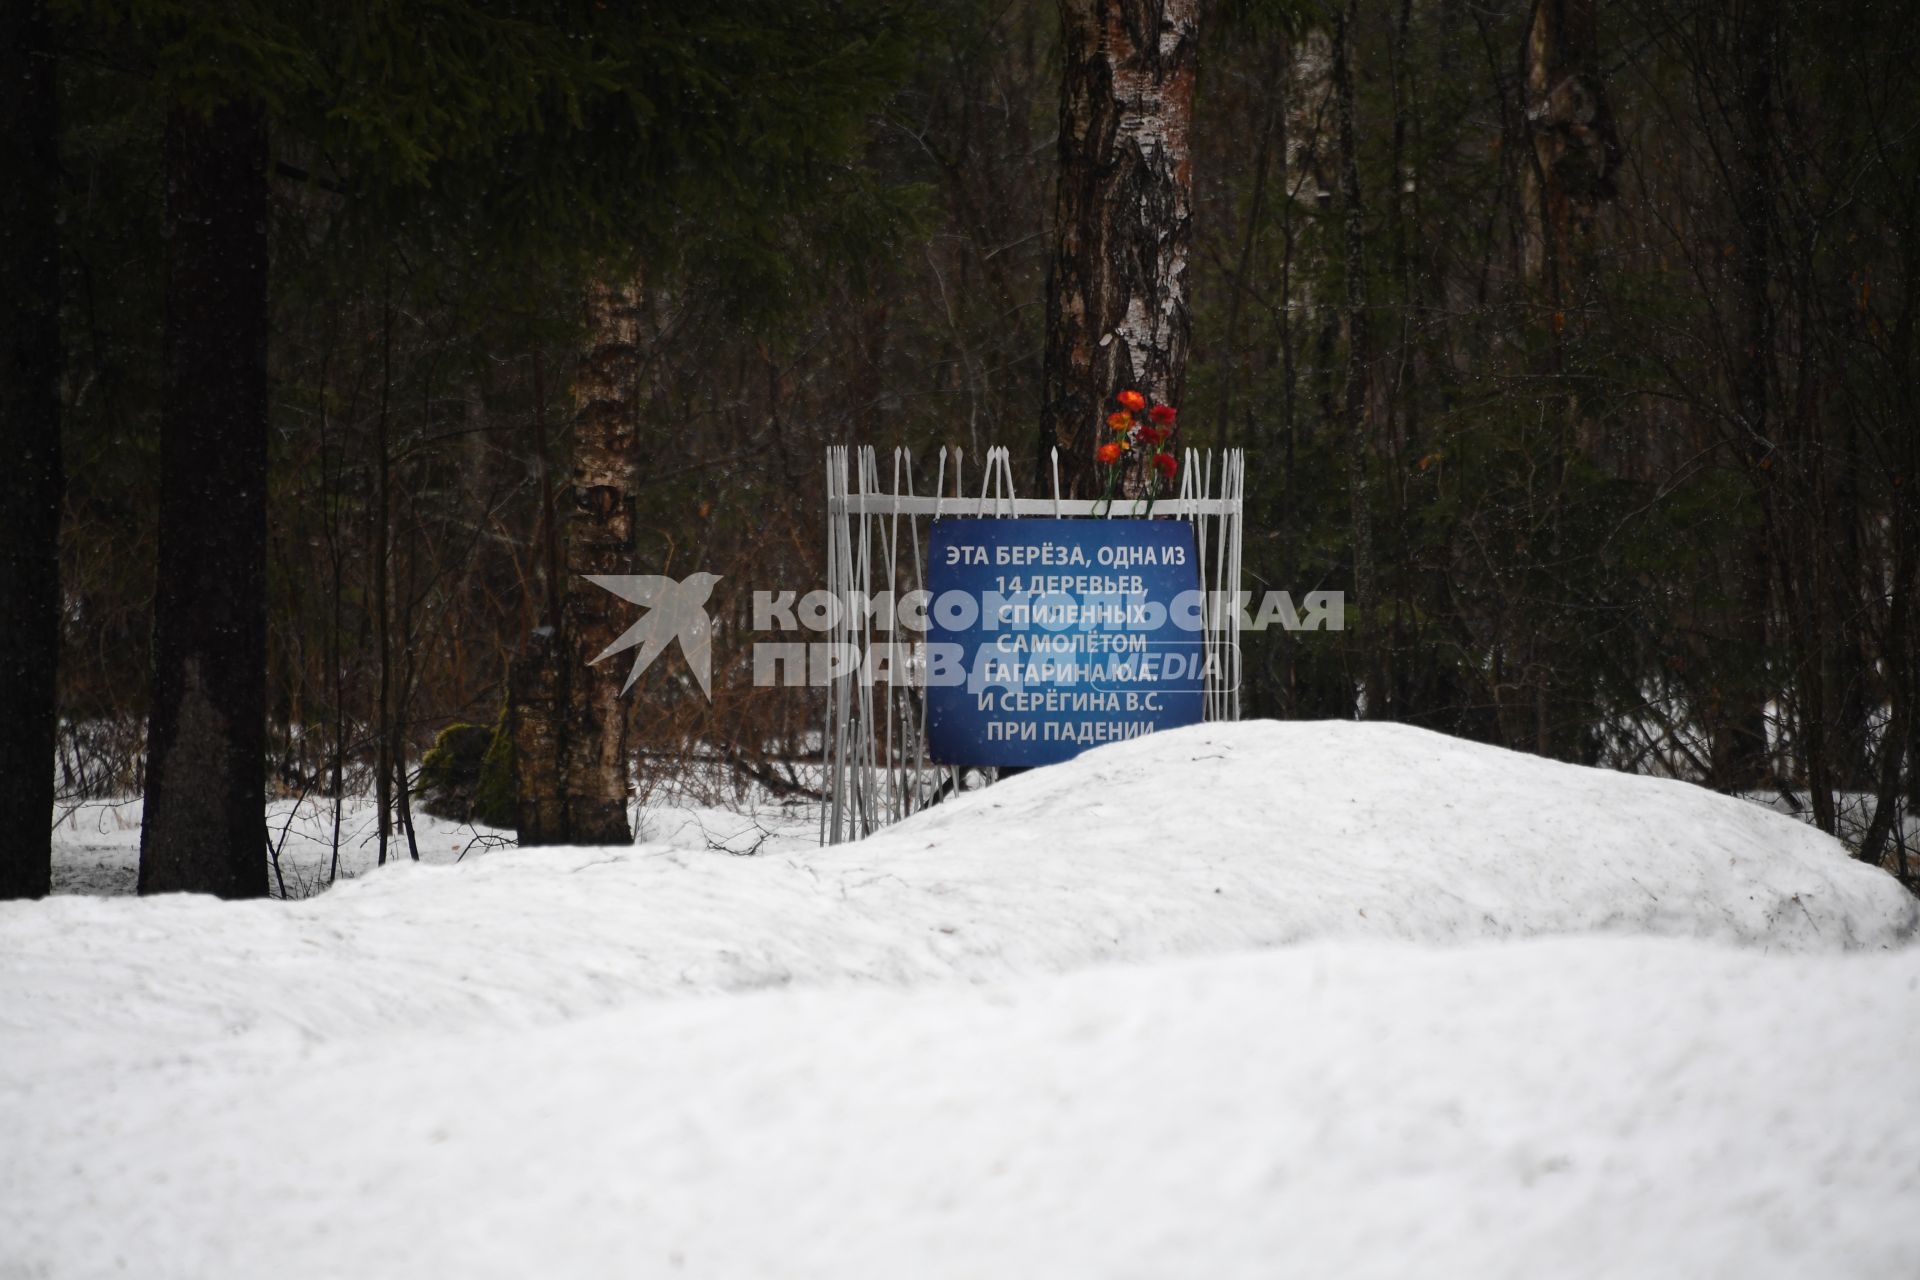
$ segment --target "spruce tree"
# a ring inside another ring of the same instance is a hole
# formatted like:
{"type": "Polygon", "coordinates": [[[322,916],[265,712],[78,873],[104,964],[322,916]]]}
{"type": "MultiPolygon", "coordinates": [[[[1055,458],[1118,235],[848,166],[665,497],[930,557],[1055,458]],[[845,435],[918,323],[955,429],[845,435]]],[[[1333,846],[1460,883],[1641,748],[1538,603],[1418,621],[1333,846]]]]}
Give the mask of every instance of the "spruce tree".
{"type": "Polygon", "coordinates": [[[263,894],[267,415],[268,183],[277,179],[320,184],[346,201],[356,243],[385,243],[390,251],[452,239],[479,250],[573,264],[583,282],[638,263],[720,262],[743,289],[776,288],[786,275],[779,248],[804,209],[846,204],[845,190],[824,189],[903,64],[912,8],[895,0],[751,0],[722,7],[690,2],[644,6],[408,2],[340,11],[286,0],[244,0],[215,8],[167,0],[68,0],[58,9],[76,47],[106,50],[137,79],[167,122],[169,248],[160,542],[141,889],[263,894]]]}
{"type": "Polygon", "coordinates": [[[0,692],[0,899],[43,896],[50,888],[50,841],[56,713],[55,680],[60,624],[57,542],[63,477],[59,433],[58,272],[56,114],[53,62],[43,6],[38,0],[12,0],[0,9],[0,174],[0,331],[0,445],[8,454],[7,477],[0,485],[0,692]]]}

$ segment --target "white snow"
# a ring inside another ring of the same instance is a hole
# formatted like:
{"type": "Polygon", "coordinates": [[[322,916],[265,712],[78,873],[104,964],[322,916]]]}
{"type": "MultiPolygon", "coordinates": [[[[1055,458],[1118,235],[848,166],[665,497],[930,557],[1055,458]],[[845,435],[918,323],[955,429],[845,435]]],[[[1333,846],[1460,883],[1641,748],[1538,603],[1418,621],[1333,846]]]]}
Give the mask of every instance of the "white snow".
{"type": "Polygon", "coordinates": [[[1389,725],[1255,723],[1186,730],[1112,746],[967,796],[860,844],[819,851],[778,833],[751,859],[711,851],[726,815],[653,814],[649,827],[680,845],[489,853],[454,866],[397,864],[296,903],[65,897],[0,910],[0,1276],[628,1275],[1916,1275],[1920,1267],[1920,963],[1914,899],[1804,824],[1682,784],[1583,770],[1389,725]]]}
{"type": "MultiPolygon", "coordinates": [[[[130,895],[136,891],[143,802],[137,798],[80,801],[60,808],[53,830],[55,852],[53,887],[54,894],[130,895]]],[[[326,889],[333,862],[333,807],[329,799],[311,796],[296,799],[273,799],[266,808],[266,832],[280,852],[279,874],[269,873],[269,891],[279,897],[283,881],[288,898],[303,898],[326,889]]],[[[413,815],[421,860],[437,864],[460,862],[513,842],[513,832],[439,819],[418,811],[413,815]]],[[[377,806],[368,798],[347,797],[342,804],[338,875],[350,879],[377,867],[377,806]]],[[[389,850],[389,858],[410,859],[405,833],[394,832],[389,850]]]]}

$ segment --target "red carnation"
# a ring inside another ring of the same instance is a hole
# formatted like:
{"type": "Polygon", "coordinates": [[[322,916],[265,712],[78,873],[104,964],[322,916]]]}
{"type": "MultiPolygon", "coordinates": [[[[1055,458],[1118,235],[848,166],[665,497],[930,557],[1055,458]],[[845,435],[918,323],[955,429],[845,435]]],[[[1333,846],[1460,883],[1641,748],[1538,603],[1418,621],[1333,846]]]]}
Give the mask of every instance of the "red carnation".
{"type": "Polygon", "coordinates": [[[1154,464],[1161,474],[1169,479],[1173,477],[1177,469],[1177,461],[1171,453],[1160,453],[1154,457],[1154,464]]]}
{"type": "Polygon", "coordinates": [[[1150,417],[1154,422],[1163,426],[1169,425],[1175,420],[1177,412],[1173,407],[1165,405],[1155,405],[1150,412],[1150,417]]]}

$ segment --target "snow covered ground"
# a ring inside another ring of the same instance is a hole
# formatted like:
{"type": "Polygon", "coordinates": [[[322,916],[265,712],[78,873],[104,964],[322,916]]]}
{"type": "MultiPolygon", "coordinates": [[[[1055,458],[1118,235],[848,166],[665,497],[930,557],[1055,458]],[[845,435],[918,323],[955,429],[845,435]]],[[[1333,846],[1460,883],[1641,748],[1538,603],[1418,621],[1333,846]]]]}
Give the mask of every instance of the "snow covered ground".
{"type": "MultiPolygon", "coordinates": [[[[817,811],[753,796],[743,809],[723,809],[668,791],[637,809],[639,842],[680,848],[750,851],[809,849],[816,843],[817,811]]],[[[54,894],[120,895],[136,893],[143,803],[137,798],[81,801],[60,807],[54,827],[54,894]]],[[[335,817],[330,799],[311,796],[299,799],[275,799],[267,805],[266,824],[280,853],[278,873],[270,872],[270,893],[298,900],[326,890],[334,871],[335,817]]],[[[472,861],[513,844],[513,832],[446,820],[415,810],[415,834],[421,862],[440,866],[472,861]]],[[[340,813],[338,878],[351,879],[375,869],[378,865],[377,808],[369,797],[348,797],[340,813]]],[[[405,834],[395,831],[389,851],[391,859],[412,860],[405,834]]]]}
{"type": "MultiPolygon", "coordinates": [[[[459,865],[392,865],[294,904],[66,896],[0,910],[0,1276],[675,1275],[1920,1275],[1920,963],[1914,899],[1807,826],[1682,784],[1583,770],[1389,725],[1255,724],[1194,729],[1116,745],[968,796],[860,844],[818,851],[778,821],[661,809],[634,848],[472,852],[459,865]]],[[[452,830],[435,832],[430,859],[454,857],[452,830]]]]}

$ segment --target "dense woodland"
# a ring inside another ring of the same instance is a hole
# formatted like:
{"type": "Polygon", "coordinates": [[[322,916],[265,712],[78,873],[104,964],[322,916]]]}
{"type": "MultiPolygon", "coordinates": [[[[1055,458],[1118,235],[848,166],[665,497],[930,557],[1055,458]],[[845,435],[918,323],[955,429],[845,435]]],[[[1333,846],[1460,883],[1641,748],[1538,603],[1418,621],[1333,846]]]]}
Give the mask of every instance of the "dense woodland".
{"type": "MultiPolygon", "coordinates": [[[[1157,233],[1180,250],[1181,329],[1133,379],[1180,409],[1180,441],[1249,451],[1248,587],[1346,592],[1346,631],[1247,636],[1244,705],[1253,716],[1388,718],[1573,761],[1677,776],[1787,804],[1911,882],[1909,813],[1920,800],[1919,438],[1920,34],[1904,4],[1691,0],[1301,0],[796,0],[642,5],[416,0],[350,5],[10,2],[0,25],[9,190],[0,200],[6,714],[19,716],[0,748],[8,891],[33,892],[50,802],[151,788],[148,731],[193,710],[180,673],[251,623],[219,618],[228,573],[264,575],[265,738],[234,745],[239,775],[263,759],[267,795],[379,791],[402,834],[421,755],[450,723],[498,724],[512,683],[559,702],[600,695],[543,686],[536,638],[588,624],[565,584],[589,540],[617,571],[723,574],[711,702],[666,663],[597,714],[617,716],[642,789],[692,756],[719,762],[738,784],[802,793],[816,694],[754,687],[744,640],[750,591],[820,583],[824,445],[909,445],[930,476],[938,449],[1009,445],[1034,464],[1063,442],[1077,484],[1103,392],[1067,371],[1073,251],[1127,255],[1061,234],[1090,210],[1079,188],[1090,39],[1171,30],[1156,83],[1191,92],[1157,233]],[[181,290],[238,290],[257,269],[264,308],[224,330],[182,325],[181,290]],[[167,520],[245,531],[251,511],[266,526],[263,566],[238,534],[197,560],[162,549],[167,520]],[[201,466],[263,447],[261,489],[201,466]]],[[[259,791],[227,820],[258,850],[259,791]]]]}

